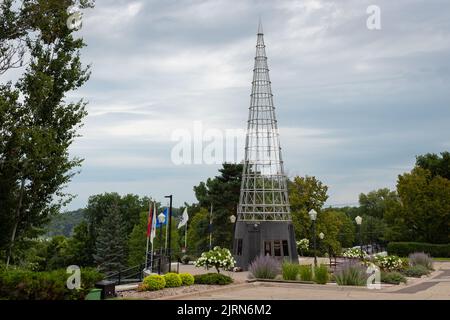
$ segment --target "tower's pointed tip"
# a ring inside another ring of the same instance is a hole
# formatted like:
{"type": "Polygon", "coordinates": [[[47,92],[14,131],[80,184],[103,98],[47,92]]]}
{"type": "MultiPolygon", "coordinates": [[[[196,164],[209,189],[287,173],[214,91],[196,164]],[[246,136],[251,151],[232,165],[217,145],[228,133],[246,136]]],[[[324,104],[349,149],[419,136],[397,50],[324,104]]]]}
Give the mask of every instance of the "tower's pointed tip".
{"type": "Polygon", "coordinates": [[[263,34],[263,29],[262,24],[261,17],[259,17],[258,32],[258,34],[263,34]]]}

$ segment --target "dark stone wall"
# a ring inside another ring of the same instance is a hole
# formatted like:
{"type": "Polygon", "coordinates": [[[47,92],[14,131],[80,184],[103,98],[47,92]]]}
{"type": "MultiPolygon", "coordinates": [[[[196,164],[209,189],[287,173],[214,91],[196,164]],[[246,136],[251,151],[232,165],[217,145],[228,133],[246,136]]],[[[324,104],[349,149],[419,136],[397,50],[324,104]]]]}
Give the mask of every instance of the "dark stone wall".
{"type": "Polygon", "coordinates": [[[257,222],[237,221],[236,223],[235,230],[233,252],[236,262],[236,266],[243,268],[244,270],[248,270],[249,264],[259,255],[264,254],[264,241],[273,240],[287,240],[289,249],[289,257],[276,257],[281,260],[287,258],[294,262],[298,262],[298,257],[293,226],[291,222],[283,221],[261,221],[257,222]],[[237,255],[237,250],[236,239],[242,239],[242,255],[237,255]]]}

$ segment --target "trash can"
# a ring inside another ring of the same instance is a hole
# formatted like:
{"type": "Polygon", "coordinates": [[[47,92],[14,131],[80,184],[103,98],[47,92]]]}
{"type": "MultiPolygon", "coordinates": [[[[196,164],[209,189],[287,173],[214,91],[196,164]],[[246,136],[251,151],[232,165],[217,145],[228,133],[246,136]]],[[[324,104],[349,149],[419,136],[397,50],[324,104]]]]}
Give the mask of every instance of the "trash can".
{"type": "Polygon", "coordinates": [[[86,295],[85,300],[101,300],[102,289],[94,288],[95,289],[91,289],[89,293],[86,295]]]}
{"type": "Polygon", "coordinates": [[[116,297],[115,288],[115,282],[113,281],[104,280],[97,282],[95,285],[95,287],[101,290],[101,299],[105,299],[113,297],[116,297]]]}

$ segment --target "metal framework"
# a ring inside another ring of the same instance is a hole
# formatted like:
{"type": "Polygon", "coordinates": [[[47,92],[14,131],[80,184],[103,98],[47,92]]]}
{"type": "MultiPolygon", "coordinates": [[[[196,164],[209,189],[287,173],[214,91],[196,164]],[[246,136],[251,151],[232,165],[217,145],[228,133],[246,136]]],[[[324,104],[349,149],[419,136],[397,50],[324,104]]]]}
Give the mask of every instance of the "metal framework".
{"type": "Polygon", "coordinates": [[[246,138],[244,165],[238,210],[238,221],[290,221],[291,219],[286,177],[284,173],[278,129],[272,92],[262,27],[260,21],[258,29],[255,62],[253,72],[252,90],[246,138]]]}

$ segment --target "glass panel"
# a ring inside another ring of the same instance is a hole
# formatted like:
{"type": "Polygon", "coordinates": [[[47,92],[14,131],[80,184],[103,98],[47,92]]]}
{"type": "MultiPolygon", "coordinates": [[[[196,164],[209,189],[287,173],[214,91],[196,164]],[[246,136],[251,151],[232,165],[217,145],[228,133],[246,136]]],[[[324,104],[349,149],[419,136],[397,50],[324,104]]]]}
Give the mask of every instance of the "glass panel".
{"type": "Polygon", "coordinates": [[[268,255],[272,255],[272,245],[271,241],[265,241],[264,244],[264,255],[266,256],[268,255]]]}
{"type": "Polygon", "coordinates": [[[283,255],[285,256],[289,256],[288,242],[287,240],[283,240],[282,242],[283,250],[283,255]]]}
{"type": "Polygon", "coordinates": [[[275,240],[274,243],[274,256],[281,256],[281,241],[277,240],[275,240]]]}
{"type": "Polygon", "coordinates": [[[238,256],[242,255],[242,248],[243,240],[241,239],[237,239],[237,255],[240,255],[238,256]]]}

